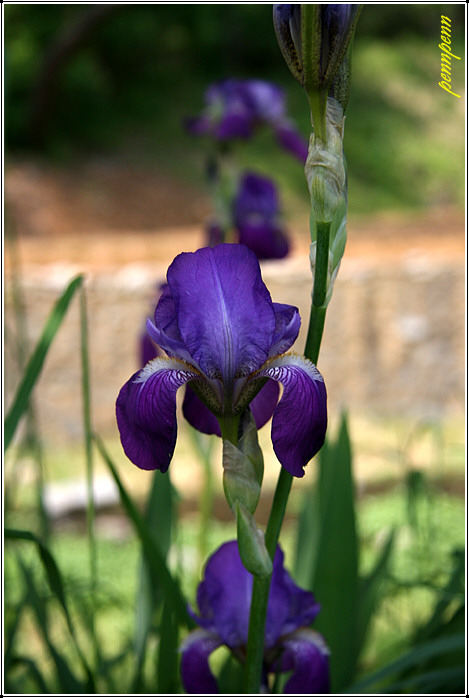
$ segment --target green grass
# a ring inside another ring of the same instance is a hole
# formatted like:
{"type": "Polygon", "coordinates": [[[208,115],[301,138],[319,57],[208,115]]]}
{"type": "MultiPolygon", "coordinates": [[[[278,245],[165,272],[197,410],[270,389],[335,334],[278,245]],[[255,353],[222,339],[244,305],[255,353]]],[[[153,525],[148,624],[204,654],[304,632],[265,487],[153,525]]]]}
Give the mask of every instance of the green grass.
{"type": "MultiPolygon", "coordinates": [[[[436,599],[436,590],[443,586],[450,569],[452,549],[464,546],[464,503],[462,499],[445,494],[429,487],[416,502],[417,519],[414,527],[409,523],[406,488],[398,483],[390,491],[364,497],[358,502],[358,528],[361,539],[361,571],[366,572],[376,555],[387,531],[394,527],[397,532],[396,545],[380,608],[372,627],[363,663],[364,667],[372,667],[398,654],[406,645],[407,640],[429,617],[436,599]]],[[[97,551],[98,568],[97,629],[104,655],[110,658],[127,648],[133,635],[135,616],[135,601],[140,554],[139,545],[131,532],[118,541],[98,536],[97,551]]],[[[90,593],[88,544],[85,536],[59,530],[54,536],[52,548],[67,584],[67,590],[76,614],[79,607],[88,603],[90,593]]],[[[197,516],[190,516],[179,523],[170,559],[171,566],[182,582],[183,591],[193,602],[196,585],[200,579],[201,565],[197,548],[197,516]]],[[[18,599],[21,587],[13,561],[7,552],[5,570],[6,576],[7,606],[18,599]]],[[[213,550],[224,541],[234,537],[234,525],[214,522],[209,530],[209,549],[213,550]]],[[[281,536],[288,566],[292,558],[294,528],[291,519],[281,536]]],[[[25,651],[30,649],[30,621],[23,624],[20,646],[25,651]]],[[[39,573],[39,563],[34,563],[33,552],[25,549],[22,554],[39,573]]],[[[35,650],[40,654],[39,642],[35,650]]]]}

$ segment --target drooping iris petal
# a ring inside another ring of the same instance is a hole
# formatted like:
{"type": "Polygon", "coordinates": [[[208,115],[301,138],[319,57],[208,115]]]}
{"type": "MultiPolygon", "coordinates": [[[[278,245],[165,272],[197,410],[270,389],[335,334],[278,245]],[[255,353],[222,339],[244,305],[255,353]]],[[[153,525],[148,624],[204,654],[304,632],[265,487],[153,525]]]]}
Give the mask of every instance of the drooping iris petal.
{"type": "Polygon", "coordinates": [[[283,565],[284,559],[283,551],[278,546],[273,563],[273,571],[269,596],[265,634],[265,643],[267,648],[274,645],[280,637],[290,633],[300,627],[307,626],[313,622],[320,610],[320,605],[311,593],[298,587],[283,565]]]}
{"type": "Polygon", "coordinates": [[[204,579],[199,585],[197,592],[197,602],[201,616],[192,614],[197,623],[205,629],[220,636],[224,644],[233,649],[246,645],[247,639],[250,607],[252,591],[252,575],[244,568],[239,555],[237,541],[229,541],[221,546],[209,559],[205,568],[204,579]]]}
{"type": "Polygon", "coordinates": [[[272,439],[274,450],[282,466],[295,477],[304,476],[304,467],[323,445],[327,426],[327,396],[323,378],[315,366],[303,356],[292,354],[287,354],[268,361],[256,375],[269,377],[281,383],[284,389],[282,397],[274,413],[272,423],[272,439]]]}
{"type": "Polygon", "coordinates": [[[275,128],[275,133],[277,140],[282,147],[296,157],[300,162],[305,163],[308,153],[308,142],[294,127],[287,123],[282,123],[275,128]]]}
{"type": "Polygon", "coordinates": [[[297,337],[301,326],[301,319],[297,307],[286,304],[273,303],[276,325],[271,350],[270,348],[269,357],[277,356],[284,353],[290,349],[297,337]]]}
{"type": "Polygon", "coordinates": [[[291,634],[283,642],[284,650],[281,661],[281,671],[288,671],[293,669],[293,673],[285,685],[284,692],[288,694],[328,694],[330,690],[329,657],[329,652],[321,635],[309,629],[301,629],[291,634]]]}
{"type": "Polygon", "coordinates": [[[185,363],[174,359],[156,358],[143,369],[135,374],[121,389],[116,402],[116,416],[122,445],[127,457],[141,469],[166,471],[172,458],[177,436],[176,409],[176,393],[179,387],[191,380],[199,378],[199,374],[185,363]]]}
{"type": "Polygon", "coordinates": [[[193,253],[179,254],[168,269],[167,278],[176,309],[179,329],[186,349],[209,378],[221,378],[226,386],[231,385],[237,375],[247,375],[261,366],[267,358],[275,326],[275,320],[270,295],[261,277],[258,261],[253,253],[243,246],[223,244],[213,248],[205,248],[193,253]]]}
{"type": "Polygon", "coordinates": [[[196,630],[189,634],[182,645],[181,674],[185,690],[188,694],[194,694],[199,693],[203,695],[218,693],[218,687],[215,679],[210,669],[208,659],[211,653],[222,644],[220,638],[213,634],[204,630],[196,630]]]}
{"type": "Polygon", "coordinates": [[[182,406],[184,416],[193,427],[204,434],[214,434],[221,437],[220,426],[218,420],[194,392],[189,384],[187,385],[182,406]]]}

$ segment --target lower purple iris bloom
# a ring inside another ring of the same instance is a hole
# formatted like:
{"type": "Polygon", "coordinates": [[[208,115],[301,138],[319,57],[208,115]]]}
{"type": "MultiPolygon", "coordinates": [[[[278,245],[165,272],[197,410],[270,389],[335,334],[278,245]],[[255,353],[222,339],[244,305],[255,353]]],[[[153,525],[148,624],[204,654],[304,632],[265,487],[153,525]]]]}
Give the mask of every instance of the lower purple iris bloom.
{"type": "Polygon", "coordinates": [[[234,204],[234,217],[235,225],[239,233],[239,242],[245,245],[255,253],[258,259],[279,259],[285,257],[289,250],[289,243],[280,220],[280,210],[277,189],[271,179],[248,172],[242,177],[234,204]]]}
{"type": "MultiPolygon", "coordinates": [[[[198,586],[197,601],[200,616],[190,612],[201,628],[194,631],[185,639],[182,648],[181,673],[186,692],[203,694],[218,693],[218,686],[208,664],[209,655],[221,645],[226,645],[242,663],[245,659],[252,589],[252,576],[244,567],[239,556],[237,541],[231,541],[222,545],[207,562],[204,579],[198,586]]],[[[311,593],[298,587],[283,566],[283,552],[277,547],[273,567],[266,619],[263,682],[266,690],[269,673],[292,672],[283,691],[288,694],[313,694],[329,692],[329,653],[322,636],[309,628],[321,608],[311,593]]]]}
{"type": "Polygon", "coordinates": [[[206,108],[200,116],[186,120],[187,129],[194,135],[209,135],[219,141],[225,141],[238,138],[247,139],[251,137],[258,126],[267,125],[272,128],[280,144],[288,151],[304,163],[307,157],[308,147],[307,141],[300,135],[286,115],[285,93],[278,85],[262,80],[246,80],[228,79],[209,86],[206,93],[206,108]]]}
{"type": "Polygon", "coordinates": [[[178,255],[168,269],[166,286],[155,310],[154,323],[148,320],[147,327],[150,338],[169,355],[152,360],[122,387],[116,402],[116,416],[122,444],[127,457],[141,469],[166,471],[173,455],[177,436],[176,395],[178,388],[188,383],[183,407],[184,415],[193,426],[203,432],[221,434],[227,422],[234,423],[249,405],[258,429],[272,417],[272,439],[274,450],[282,466],[294,476],[303,477],[303,468],[323,445],[327,422],[327,399],[323,378],[315,366],[303,356],[292,353],[285,354],[297,337],[301,321],[297,308],[273,302],[262,280],[258,260],[244,245],[222,244],[215,247],[178,255]],[[279,383],[283,384],[283,395],[279,402],[279,383]]]}

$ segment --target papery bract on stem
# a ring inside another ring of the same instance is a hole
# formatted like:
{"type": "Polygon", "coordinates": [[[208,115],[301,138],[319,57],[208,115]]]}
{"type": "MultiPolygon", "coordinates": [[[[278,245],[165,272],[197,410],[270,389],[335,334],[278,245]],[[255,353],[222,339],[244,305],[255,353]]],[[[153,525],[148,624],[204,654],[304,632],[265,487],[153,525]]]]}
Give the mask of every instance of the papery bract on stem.
{"type": "Polygon", "coordinates": [[[147,324],[150,337],[169,356],[156,358],[131,377],[121,390],[116,403],[116,417],[124,450],[132,462],[143,469],[167,469],[172,457],[177,437],[176,398],[177,389],[188,382],[193,391],[186,393],[184,414],[194,427],[206,433],[217,433],[236,442],[238,424],[243,411],[250,407],[258,429],[273,416],[271,441],[280,463],[292,474],[300,478],[304,473],[303,468],[323,444],[327,422],[327,401],[324,381],[316,367],[303,356],[287,353],[299,333],[300,317],[295,307],[273,302],[262,280],[258,261],[253,253],[242,245],[223,244],[216,247],[178,255],[168,270],[166,287],[155,310],[154,323],[149,320],[147,324]],[[284,386],[283,395],[278,403],[278,382],[284,386]]]}
{"type": "MultiPolygon", "coordinates": [[[[229,541],[221,546],[208,560],[205,570],[204,579],[199,585],[197,592],[198,613],[190,612],[200,628],[187,636],[182,647],[181,673],[185,689],[189,693],[209,693],[218,692],[218,686],[208,664],[209,655],[219,646],[226,645],[240,661],[244,663],[247,641],[253,576],[247,572],[240,559],[236,541],[229,541]]],[[[268,675],[272,673],[293,671],[285,686],[285,693],[327,693],[329,689],[329,667],[328,650],[322,636],[309,628],[321,608],[311,593],[298,587],[283,566],[283,553],[278,545],[274,557],[265,628],[263,673],[264,690],[268,690],[268,675]]]]}

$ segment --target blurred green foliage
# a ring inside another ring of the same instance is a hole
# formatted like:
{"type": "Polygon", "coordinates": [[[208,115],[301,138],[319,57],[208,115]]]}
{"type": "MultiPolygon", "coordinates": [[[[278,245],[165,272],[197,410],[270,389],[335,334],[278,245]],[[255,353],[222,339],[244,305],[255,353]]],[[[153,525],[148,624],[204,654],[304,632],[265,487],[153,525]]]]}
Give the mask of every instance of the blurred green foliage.
{"type": "MultiPolygon", "coordinates": [[[[54,4],[11,4],[5,6],[6,146],[8,155],[34,151],[62,160],[93,153],[130,157],[194,182],[201,180],[203,145],[184,133],[183,118],[201,111],[206,84],[229,76],[259,78],[276,81],[287,89],[289,110],[306,137],[309,131],[309,114],[303,92],[293,80],[281,56],[272,27],[271,6],[263,4],[98,5],[54,4]]],[[[457,55],[464,56],[464,8],[461,4],[366,4],[360,20],[355,41],[352,92],[348,110],[345,145],[349,166],[351,214],[382,209],[464,204],[464,99],[456,99],[438,87],[440,60],[440,16],[444,14],[452,19],[452,36],[457,55]]],[[[245,151],[246,165],[278,173],[279,182],[292,196],[291,210],[308,199],[302,170],[276,149],[266,136],[245,151]]],[[[461,94],[464,80],[462,62],[453,61],[454,85],[461,94]]]]}

